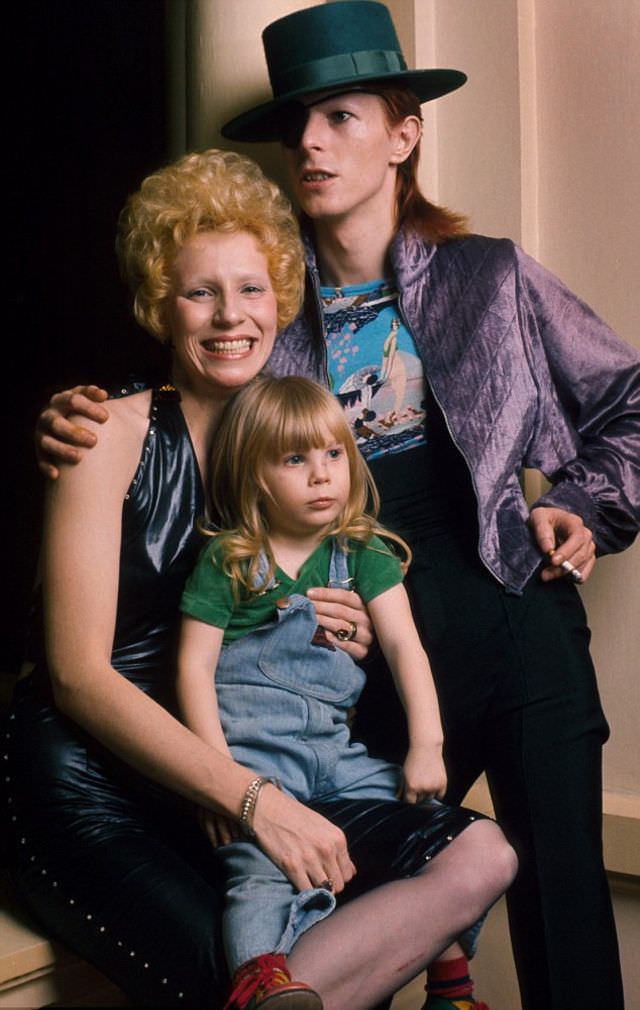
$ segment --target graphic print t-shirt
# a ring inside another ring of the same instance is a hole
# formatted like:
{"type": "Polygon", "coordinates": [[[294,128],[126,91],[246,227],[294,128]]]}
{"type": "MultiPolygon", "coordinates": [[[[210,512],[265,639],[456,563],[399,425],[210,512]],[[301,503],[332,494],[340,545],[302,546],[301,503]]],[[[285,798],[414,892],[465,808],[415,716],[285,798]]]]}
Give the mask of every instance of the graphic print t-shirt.
{"type": "Polygon", "coordinates": [[[402,323],[398,308],[398,291],[389,282],[376,282],[339,288],[321,287],[327,344],[328,366],[332,390],[342,404],[361,452],[367,461],[425,445],[425,385],[423,369],[413,339],[402,323]]]}
{"type": "Polygon", "coordinates": [[[476,530],[475,502],[467,466],[453,444],[443,416],[429,388],[413,337],[402,322],[399,310],[397,289],[391,282],[379,281],[368,284],[338,288],[321,287],[327,348],[327,359],[331,389],[341,402],[363,456],[369,464],[381,497],[380,521],[413,542],[419,537],[438,535],[450,529],[476,530]]]}

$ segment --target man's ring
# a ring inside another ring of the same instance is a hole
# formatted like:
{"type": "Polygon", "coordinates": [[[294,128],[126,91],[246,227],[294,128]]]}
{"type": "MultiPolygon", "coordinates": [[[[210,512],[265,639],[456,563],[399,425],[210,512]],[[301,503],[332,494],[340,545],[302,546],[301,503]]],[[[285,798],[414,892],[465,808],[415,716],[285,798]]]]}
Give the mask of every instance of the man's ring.
{"type": "Polygon", "coordinates": [[[320,884],[320,888],[332,892],[334,885],[332,879],[328,878],[320,884]]]}
{"type": "Polygon", "coordinates": [[[336,634],[337,639],[343,642],[355,640],[358,630],[356,622],[351,621],[349,630],[342,628],[337,631],[336,634]]]}

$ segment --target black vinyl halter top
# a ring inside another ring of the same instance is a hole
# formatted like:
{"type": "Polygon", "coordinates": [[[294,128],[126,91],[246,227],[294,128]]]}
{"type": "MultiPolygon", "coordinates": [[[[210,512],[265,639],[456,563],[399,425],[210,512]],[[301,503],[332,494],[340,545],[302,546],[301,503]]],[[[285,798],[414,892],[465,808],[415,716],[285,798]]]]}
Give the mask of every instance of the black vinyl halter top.
{"type": "MultiPolygon", "coordinates": [[[[172,663],[176,629],[179,622],[179,604],[184,584],[206,540],[195,525],[205,511],[205,498],[199,469],[180,403],[180,394],[171,385],[152,390],[149,424],[137,470],[123,502],[118,602],[112,663],[123,675],[156,697],[163,695],[175,672],[172,663]]],[[[35,634],[28,657],[36,660],[38,667],[44,666],[41,636],[41,617],[35,617],[35,634]]],[[[135,386],[118,392],[118,397],[139,391],[135,386]]]]}

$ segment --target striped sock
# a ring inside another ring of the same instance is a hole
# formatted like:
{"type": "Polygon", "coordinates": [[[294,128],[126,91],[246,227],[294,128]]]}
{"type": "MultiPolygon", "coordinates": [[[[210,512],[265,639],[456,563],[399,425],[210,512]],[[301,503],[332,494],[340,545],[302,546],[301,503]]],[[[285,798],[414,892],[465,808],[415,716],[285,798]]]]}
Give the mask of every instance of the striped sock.
{"type": "Polygon", "coordinates": [[[449,999],[471,998],[473,994],[473,981],[470,976],[468,962],[465,956],[453,959],[436,961],[429,966],[427,976],[427,990],[429,995],[438,996],[449,999]]]}

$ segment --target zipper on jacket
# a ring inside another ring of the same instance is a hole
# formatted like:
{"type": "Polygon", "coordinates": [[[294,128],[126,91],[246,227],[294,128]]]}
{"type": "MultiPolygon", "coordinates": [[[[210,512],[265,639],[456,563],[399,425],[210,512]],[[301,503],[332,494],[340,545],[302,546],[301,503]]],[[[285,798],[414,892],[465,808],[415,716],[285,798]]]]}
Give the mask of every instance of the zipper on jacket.
{"type": "MultiPolygon", "coordinates": [[[[312,282],[316,313],[316,321],[320,324],[321,342],[322,367],[326,386],[330,388],[328,369],[328,358],[321,296],[319,273],[316,267],[307,262],[307,270],[312,282]]],[[[426,367],[423,372],[425,380],[442,414],[447,429],[453,444],[461,456],[469,474],[476,502],[476,513],[479,531],[481,528],[481,519],[479,511],[479,497],[473,473],[465,454],[459,445],[453,433],[445,411],[433,388],[426,367]]],[[[509,592],[521,595],[521,591],[507,585],[505,581],[493,569],[484,556],[478,543],[476,551],[481,562],[492,577],[509,592]]],[[[414,342],[415,346],[419,347],[408,321],[404,309],[402,293],[398,288],[398,308],[403,323],[414,342]]]]}

